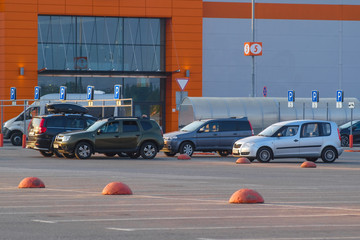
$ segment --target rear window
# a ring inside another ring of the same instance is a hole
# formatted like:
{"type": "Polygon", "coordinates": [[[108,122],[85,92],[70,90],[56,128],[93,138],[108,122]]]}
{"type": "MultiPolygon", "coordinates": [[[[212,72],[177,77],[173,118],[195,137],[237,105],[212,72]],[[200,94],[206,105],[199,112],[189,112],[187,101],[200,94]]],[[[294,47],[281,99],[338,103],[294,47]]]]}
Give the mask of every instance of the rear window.
{"type": "Polygon", "coordinates": [[[40,118],[33,118],[31,124],[31,126],[35,128],[35,127],[39,127],[42,119],[40,118]]]}
{"type": "Polygon", "coordinates": [[[251,129],[251,128],[248,121],[223,121],[221,122],[220,123],[220,131],[250,131],[251,129]]]}
{"type": "Polygon", "coordinates": [[[49,118],[46,118],[46,127],[48,127],[61,128],[65,126],[65,121],[64,117],[53,117],[49,118]]]}
{"type": "Polygon", "coordinates": [[[67,128],[71,128],[82,129],[84,128],[84,123],[83,119],[79,118],[68,118],[66,119],[66,123],[65,127],[67,128]]]}
{"type": "Polygon", "coordinates": [[[150,130],[152,128],[152,124],[148,121],[140,121],[140,123],[142,127],[145,131],[148,130],[150,130]]]}

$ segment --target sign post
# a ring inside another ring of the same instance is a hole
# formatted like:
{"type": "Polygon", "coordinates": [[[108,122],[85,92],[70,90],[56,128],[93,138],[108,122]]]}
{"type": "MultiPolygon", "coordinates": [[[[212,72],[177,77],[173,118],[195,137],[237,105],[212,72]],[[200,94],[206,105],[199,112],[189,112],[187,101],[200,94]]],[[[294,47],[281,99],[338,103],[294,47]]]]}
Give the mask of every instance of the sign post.
{"type": "Polygon", "coordinates": [[[336,108],[342,108],[342,104],[344,100],[344,92],[342,90],[338,90],[337,92],[336,99],[336,108]]]}
{"type": "Polygon", "coordinates": [[[316,108],[318,107],[319,97],[319,91],[315,90],[313,91],[312,92],[312,108],[316,108]]]}
{"type": "Polygon", "coordinates": [[[351,111],[351,117],[350,121],[351,125],[350,128],[349,143],[349,147],[352,148],[353,146],[353,131],[352,133],[353,127],[352,128],[353,118],[353,110],[355,106],[355,102],[349,102],[348,105],[351,111]]]}
{"type": "Polygon", "coordinates": [[[288,93],[288,106],[289,108],[293,108],[295,100],[295,91],[293,90],[289,90],[288,93]]]}

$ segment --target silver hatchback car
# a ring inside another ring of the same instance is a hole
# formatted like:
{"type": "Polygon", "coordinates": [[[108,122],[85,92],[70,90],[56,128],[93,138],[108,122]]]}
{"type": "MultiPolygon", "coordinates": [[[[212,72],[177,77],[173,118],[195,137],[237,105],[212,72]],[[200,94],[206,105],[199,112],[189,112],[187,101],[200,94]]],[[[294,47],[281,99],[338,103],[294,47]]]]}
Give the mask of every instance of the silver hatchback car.
{"type": "Polygon", "coordinates": [[[342,154],[343,150],[341,144],[339,129],[336,123],[330,121],[308,120],[295,120],[276,123],[270,126],[261,132],[256,136],[249,137],[241,139],[235,142],[232,151],[233,155],[247,158],[251,161],[256,159],[260,162],[268,162],[273,159],[278,158],[305,158],[306,160],[315,162],[320,156],[324,162],[329,163],[333,162],[342,154]]]}

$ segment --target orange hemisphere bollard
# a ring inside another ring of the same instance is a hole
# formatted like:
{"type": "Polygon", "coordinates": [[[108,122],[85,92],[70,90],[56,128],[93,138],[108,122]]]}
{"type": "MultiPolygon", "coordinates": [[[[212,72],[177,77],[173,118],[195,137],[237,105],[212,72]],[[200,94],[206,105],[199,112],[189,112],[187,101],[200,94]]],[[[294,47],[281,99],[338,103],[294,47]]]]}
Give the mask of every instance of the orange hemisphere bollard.
{"type": "Polygon", "coordinates": [[[349,147],[352,148],[353,146],[353,135],[349,135],[349,147]]]}

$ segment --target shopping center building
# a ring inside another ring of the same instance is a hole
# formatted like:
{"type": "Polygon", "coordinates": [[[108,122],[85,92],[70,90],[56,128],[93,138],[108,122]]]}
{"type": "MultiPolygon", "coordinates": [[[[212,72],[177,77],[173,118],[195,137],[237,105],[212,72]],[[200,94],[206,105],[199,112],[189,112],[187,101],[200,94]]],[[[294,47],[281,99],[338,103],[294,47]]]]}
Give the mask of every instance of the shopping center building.
{"type": "MultiPolygon", "coordinates": [[[[85,93],[88,85],[94,86],[96,90],[111,94],[116,84],[122,85],[122,97],[133,99],[134,115],[140,116],[146,114],[157,120],[166,132],[178,129],[178,115],[177,106],[182,86],[189,97],[249,97],[253,91],[255,97],[285,97],[289,89],[295,90],[298,97],[311,97],[311,90],[318,90],[322,97],[335,97],[336,90],[342,89],[347,97],[356,97],[360,86],[357,79],[360,74],[360,2],[349,0],[256,0],[253,9],[251,0],[206,1],[199,0],[0,0],[0,99],[10,99],[10,87],[17,87],[17,99],[34,99],[34,86],[41,86],[41,94],[58,93],[60,86],[67,86],[67,93],[85,93]],[[263,47],[262,55],[254,57],[244,56],[244,42],[261,42],[263,47]],[[256,12],[252,26],[252,9],[256,12]],[[186,85],[179,84],[179,78],[183,81],[186,85]]],[[[4,121],[18,114],[20,109],[8,108],[4,116],[4,121]]]]}

